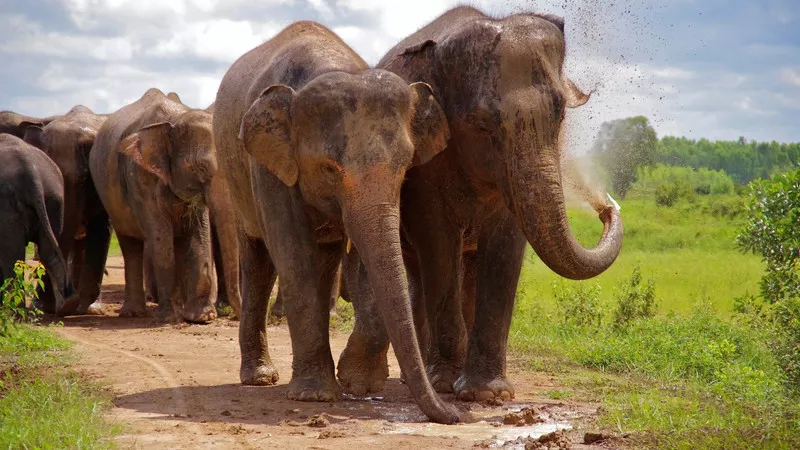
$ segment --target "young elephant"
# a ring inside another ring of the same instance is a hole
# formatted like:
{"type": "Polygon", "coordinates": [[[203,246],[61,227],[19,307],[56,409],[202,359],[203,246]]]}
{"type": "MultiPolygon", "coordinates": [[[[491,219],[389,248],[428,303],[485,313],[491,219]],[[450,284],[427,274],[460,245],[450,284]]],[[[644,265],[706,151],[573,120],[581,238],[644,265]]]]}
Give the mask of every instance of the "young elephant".
{"type": "Polygon", "coordinates": [[[46,269],[47,289],[52,291],[55,301],[55,308],[60,309],[66,299],[73,294],[73,286],[67,275],[67,267],[55,237],[61,232],[64,200],[64,186],[62,176],[57,166],[42,152],[26,143],[21,139],[9,134],[0,134],[0,236],[0,280],[12,277],[14,264],[18,260],[24,260],[27,242],[34,242],[39,246],[41,259],[46,269]]]}
{"type": "Polygon", "coordinates": [[[212,268],[209,219],[206,201],[209,184],[217,168],[211,133],[211,115],[201,110],[193,110],[168,98],[158,89],[150,89],[137,101],[111,114],[98,132],[89,160],[91,174],[98,193],[118,237],[125,262],[125,301],[120,315],[142,315],[146,313],[143,284],[143,258],[146,254],[153,262],[159,299],[167,299],[158,306],[161,315],[194,322],[208,322],[216,317],[215,307],[216,283],[212,268]]]}
{"type": "Polygon", "coordinates": [[[33,123],[25,129],[25,141],[45,152],[58,166],[64,178],[64,226],[58,241],[65,260],[71,261],[71,278],[78,288],[78,295],[58,313],[64,315],[69,314],[102,313],[97,309],[91,309],[90,305],[99,297],[107,251],[103,244],[108,241],[110,234],[109,219],[98,197],[89,172],[89,155],[97,133],[107,116],[96,114],[87,107],[79,105],[72,108],[68,113],[53,120],[44,127],[33,123]]]}
{"type": "Polygon", "coordinates": [[[425,163],[443,148],[449,134],[444,115],[426,83],[408,84],[390,72],[369,69],[366,63],[336,35],[317,23],[298,22],[238,59],[224,76],[215,101],[214,133],[221,169],[227,176],[242,231],[243,304],[240,328],[241,381],[246,384],[266,385],[277,382],[277,373],[268,355],[265,325],[268,296],[278,274],[291,334],[294,359],[288,397],[304,401],[331,401],[340,397],[328,338],[329,298],[337,269],[345,251],[344,233],[360,251],[390,338],[412,394],[423,411],[436,422],[453,423],[460,419],[455,409],[438,398],[427,379],[415,335],[399,242],[399,195],[405,172],[409,166],[425,163]],[[333,240],[331,230],[337,230],[339,238],[333,240]]]}

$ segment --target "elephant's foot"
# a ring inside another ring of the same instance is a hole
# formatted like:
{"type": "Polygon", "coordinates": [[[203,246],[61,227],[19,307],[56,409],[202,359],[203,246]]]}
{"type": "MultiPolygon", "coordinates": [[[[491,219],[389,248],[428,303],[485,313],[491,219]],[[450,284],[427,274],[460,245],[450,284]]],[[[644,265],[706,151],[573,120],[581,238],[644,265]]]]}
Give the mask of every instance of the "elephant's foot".
{"type": "Polygon", "coordinates": [[[61,317],[78,314],[82,314],[80,311],[80,300],[78,294],[74,294],[66,299],[59,309],[57,313],[61,317]]]}
{"type": "Polygon", "coordinates": [[[216,307],[212,304],[206,304],[199,307],[184,308],[183,318],[188,322],[193,323],[201,323],[203,324],[208,323],[217,318],[217,312],[216,307]]]}
{"type": "Polygon", "coordinates": [[[293,377],[288,386],[287,397],[291,400],[309,402],[331,402],[338,401],[341,397],[341,388],[334,377],[332,371],[328,375],[321,377],[311,377],[307,376],[299,377],[293,377]]]}
{"type": "Polygon", "coordinates": [[[513,385],[503,376],[498,376],[493,378],[481,377],[477,375],[470,376],[464,373],[454,384],[454,393],[459,400],[480,402],[498,399],[505,400],[513,399],[515,395],[515,391],[513,385]]]}
{"type": "Polygon", "coordinates": [[[427,371],[429,379],[436,392],[441,393],[450,393],[454,392],[454,384],[461,374],[462,372],[462,368],[452,363],[441,361],[437,362],[431,363],[428,366],[427,371]]]}
{"type": "Polygon", "coordinates": [[[271,362],[264,364],[245,364],[243,361],[240,371],[240,379],[242,384],[256,386],[266,386],[275,385],[279,379],[279,375],[277,370],[271,362]]]}
{"type": "Polygon", "coordinates": [[[128,301],[125,301],[122,307],[119,312],[119,317],[148,317],[149,315],[148,311],[146,307],[143,303],[136,303],[128,301]]]}
{"type": "Polygon", "coordinates": [[[103,303],[99,299],[88,305],[79,307],[79,314],[95,315],[100,316],[105,315],[105,308],[103,303]]]}
{"type": "Polygon", "coordinates": [[[354,332],[350,337],[347,345],[340,357],[337,368],[337,377],[345,391],[357,396],[362,396],[382,390],[385,382],[389,375],[387,358],[388,344],[382,348],[372,349],[365,345],[365,341],[354,332]]]}

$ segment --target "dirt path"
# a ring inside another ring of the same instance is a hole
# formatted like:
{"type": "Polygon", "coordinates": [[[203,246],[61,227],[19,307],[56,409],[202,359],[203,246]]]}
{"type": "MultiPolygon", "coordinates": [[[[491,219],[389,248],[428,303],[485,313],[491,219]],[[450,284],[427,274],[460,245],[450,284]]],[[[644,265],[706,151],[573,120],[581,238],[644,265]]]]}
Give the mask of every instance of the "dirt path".
{"type": "MultiPolygon", "coordinates": [[[[117,439],[121,448],[300,448],[343,449],[383,447],[390,448],[469,448],[481,443],[501,443],[521,435],[541,435],[591,418],[598,406],[550,401],[536,394],[554,387],[547,377],[514,370],[511,376],[517,388],[517,399],[500,407],[461,403],[461,407],[470,409],[480,422],[449,427],[428,423],[413,402],[406,387],[398,381],[399,369],[391,356],[390,378],[380,398],[351,398],[332,404],[292,402],[286,399],[286,384],[290,376],[291,348],[287,326],[270,327],[268,331],[271,355],[282,377],[275,387],[248,387],[239,384],[238,323],[223,318],[208,325],[161,325],[149,319],[121,319],[115,316],[122,298],[122,258],[111,258],[108,265],[109,275],[103,290],[103,300],[108,303],[107,316],[66,318],[58,332],[75,343],[79,355],[78,368],[112,390],[115,399],[110,419],[123,425],[125,432],[117,439]],[[499,426],[505,414],[527,406],[536,406],[545,422],[525,427],[499,426]],[[312,427],[305,422],[320,413],[325,419],[326,427],[312,427]]],[[[331,345],[336,359],[346,343],[347,335],[333,332],[331,345]]],[[[574,432],[573,443],[580,440],[574,432]]]]}

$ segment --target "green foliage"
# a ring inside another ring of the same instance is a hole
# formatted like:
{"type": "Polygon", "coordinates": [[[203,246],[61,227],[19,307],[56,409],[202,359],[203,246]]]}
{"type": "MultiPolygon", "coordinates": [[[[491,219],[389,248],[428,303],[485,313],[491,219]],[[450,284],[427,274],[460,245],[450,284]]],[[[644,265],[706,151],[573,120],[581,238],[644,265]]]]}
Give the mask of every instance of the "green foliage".
{"type": "Polygon", "coordinates": [[[21,325],[10,328],[10,334],[0,340],[0,425],[0,448],[102,448],[112,446],[106,438],[117,430],[103,419],[103,413],[109,402],[108,396],[67,368],[70,358],[64,351],[69,348],[69,342],[39,327],[21,325]]]}
{"type": "Polygon", "coordinates": [[[35,321],[37,316],[41,314],[35,307],[27,308],[28,302],[38,297],[38,289],[45,288],[42,279],[45,272],[44,266],[40,264],[31,267],[23,261],[16,261],[14,268],[14,276],[3,281],[0,287],[0,336],[8,336],[14,320],[29,321],[35,321]]]}
{"type": "Polygon", "coordinates": [[[591,284],[587,283],[576,283],[571,286],[567,286],[559,280],[553,282],[553,291],[561,322],[564,326],[585,327],[600,327],[603,317],[603,310],[600,301],[600,286],[595,283],[591,284]]]}
{"type": "Polygon", "coordinates": [[[643,116],[637,116],[603,123],[593,146],[592,151],[599,163],[609,176],[612,189],[615,194],[624,199],[631,185],[636,179],[637,170],[641,167],[649,166],[655,162],[656,149],[658,141],[656,135],[647,118],[643,116]]]}
{"type": "Polygon", "coordinates": [[[723,171],[716,171],[703,168],[695,169],[688,167],[681,167],[659,164],[655,166],[639,169],[636,182],[631,186],[630,195],[638,197],[654,196],[658,205],[663,206],[672,206],[680,199],[695,200],[696,195],[732,195],[735,191],[735,185],[732,179],[723,171]]]}
{"type": "Polygon", "coordinates": [[[751,183],[747,204],[747,221],[742,228],[736,241],[743,250],[760,254],[766,264],[766,272],[761,282],[761,293],[766,300],[774,302],[793,297],[800,297],[800,166],[795,171],[775,176],[769,180],[759,180],[751,183]]]}
{"type": "Polygon", "coordinates": [[[655,313],[655,287],[654,283],[651,279],[645,284],[642,283],[642,278],[639,264],[635,265],[630,279],[622,285],[616,297],[617,303],[617,307],[614,313],[614,326],[619,329],[625,327],[631,322],[637,319],[652,317],[655,313]]]}
{"type": "Polygon", "coordinates": [[[800,143],[789,144],[773,142],[747,142],[743,137],[736,141],[710,141],[706,139],[696,140],[666,136],[659,141],[655,158],[656,162],[676,166],[691,167],[697,169],[704,168],[723,171],[731,176],[736,183],[744,184],[759,178],[767,178],[774,174],[790,170],[798,166],[800,159],[800,143]]]}

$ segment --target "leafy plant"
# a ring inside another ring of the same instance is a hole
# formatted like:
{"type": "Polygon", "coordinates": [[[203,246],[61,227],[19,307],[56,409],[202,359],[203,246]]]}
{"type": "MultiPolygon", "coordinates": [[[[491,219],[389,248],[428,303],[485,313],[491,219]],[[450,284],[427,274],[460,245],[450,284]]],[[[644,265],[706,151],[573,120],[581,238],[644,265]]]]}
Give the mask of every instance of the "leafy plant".
{"type": "Polygon", "coordinates": [[[43,278],[45,269],[41,262],[32,267],[23,261],[16,261],[14,268],[14,276],[3,281],[0,287],[0,323],[0,336],[8,336],[10,328],[15,320],[34,321],[41,312],[33,306],[29,310],[27,306],[28,302],[38,298],[38,289],[44,288],[43,278]]]}
{"type": "Polygon", "coordinates": [[[642,318],[649,318],[654,316],[655,312],[655,292],[654,283],[651,279],[645,284],[643,284],[641,272],[638,264],[634,266],[631,278],[624,283],[617,295],[617,308],[614,313],[614,327],[618,329],[624,327],[634,320],[642,318]]]}
{"type": "Polygon", "coordinates": [[[760,254],[766,265],[766,272],[761,281],[761,294],[767,301],[776,302],[787,298],[800,297],[800,225],[800,166],[795,171],[775,176],[768,180],[757,180],[751,184],[746,206],[747,220],[737,236],[737,243],[742,250],[760,254]]]}
{"type": "Polygon", "coordinates": [[[554,295],[562,324],[566,326],[585,327],[600,327],[603,317],[603,309],[600,300],[600,286],[596,283],[577,283],[570,287],[565,286],[560,280],[556,280],[553,286],[554,295]]]}

